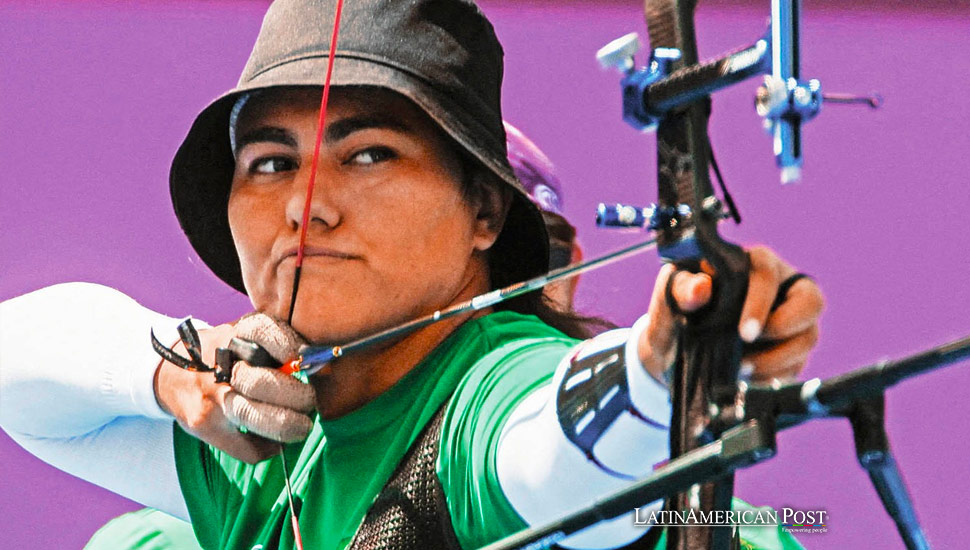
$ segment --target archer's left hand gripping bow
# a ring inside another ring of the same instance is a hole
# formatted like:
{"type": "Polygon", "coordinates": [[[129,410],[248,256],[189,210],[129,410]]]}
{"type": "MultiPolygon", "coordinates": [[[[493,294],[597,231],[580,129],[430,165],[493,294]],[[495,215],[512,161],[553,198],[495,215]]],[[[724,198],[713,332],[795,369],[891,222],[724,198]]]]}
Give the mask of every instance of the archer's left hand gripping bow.
{"type": "MultiPolygon", "coordinates": [[[[738,246],[722,240],[717,231],[717,223],[721,217],[721,203],[715,196],[708,173],[710,144],[707,135],[708,99],[700,98],[666,115],[657,126],[658,202],[663,208],[689,206],[690,215],[660,230],[657,249],[665,259],[678,262],[681,268],[697,271],[701,257],[709,262],[716,275],[711,301],[703,310],[690,315],[679,339],[679,349],[673,376],[673,416],[670,435],[671,457],[677,457],[720,436],[708,430],[712,387],[736,382],[740,363],[742,348],[737,328],[746,291],[750,265],[746,253],[738,246]]],[[[647,0],[646,13],[652,48],[673,48],[680,52],[679,59],[671,60],[670,68],[695,65],[698,61],[693,22],[694,1],[647,0]]],[[[733,493],[733,476],[726,476],[719,481],[697,486],[687,493],[668,498],[667,508],[680,511],[695,508],[702,510],[729,510],[733,493]]],[[[696,528],[669,531],[668,549],[707,548],[728,549],[732,534],[726,529],[696,528]]],[[[668,303],[673,303],[668,285],[668,303]]]]}
{"type": "MultiPolygon", "coordinates": [[[[755,75],[769,73],[757,94],[756,106],[774,140],[774,150],[784,183],[799,180],[802,161],[800,124],[817,115],[823,98],[818,80],[799,81],[799,0],[773,0],[770,32],[751,46],[708,62],[699,64],[693,23],[696,0],[645,0],[645,11],[652,52],[648,67],[636,71],[633,56],[639,46],[636,35],[628,35],[609,44],[597,53],[602,65],[618,67],[624,76],[621,82],[624,120],[639,130],[657,130],[658,180],[658,211],[675,213],[658,228],[658,249],[664,260],[676,262],[679,268],[697,272],[703,259],[715,273],[712,301],[702,310],[685,316],[687,320],[679,336],[679,349],[673,376],[673,416],[670,437],[672,459],[719,438],[722,430],[710,415],[724,404],[715,397],[715,389],[736,386],[743,348],[737,329],[747,288],[750,263],[746,253],[738,246],[724,241],[717,232],[717,222],[724,217],[721,201],[716,197],[707,171],[713,158],[707,131],[711,92],[755,75]]],[[[667,499],[667,508],[674,510],[730,510],[734,476],[729,474],[712,483],[694,486],[689,491],[667,499]]],[[[696,527],[669,531],[667,549],[728,549],[732,543],[732,533],[726,528],[696,527]]],[[[600,205],[600,225],[633,227],[643,225],[622,213],[637,212],[637,208],[620,205],[610,208],[600,205]]],[[[736,221],[740,219],[725,189],[725,200],[736,221]]],[[[677,311],[668,285],[667,303],[677,311]]]]}

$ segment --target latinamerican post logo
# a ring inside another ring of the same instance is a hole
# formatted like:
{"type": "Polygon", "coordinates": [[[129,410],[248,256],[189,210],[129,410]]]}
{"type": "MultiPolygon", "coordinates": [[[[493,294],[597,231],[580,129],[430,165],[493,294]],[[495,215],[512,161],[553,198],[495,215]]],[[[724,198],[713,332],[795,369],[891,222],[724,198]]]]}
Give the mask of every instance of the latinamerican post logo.
{"type": "Polygon", "coordinates": [[[720,527],[779,527],[788,532],[799,533],[827,533],[828,512],[824,510],[802,510],[782,507],[781,511],[766,507],[738,510],[701,511],[693,509],[679,511],[635,508],[634,524],[640,526],[686,527],[697,526],[720,527]]]}

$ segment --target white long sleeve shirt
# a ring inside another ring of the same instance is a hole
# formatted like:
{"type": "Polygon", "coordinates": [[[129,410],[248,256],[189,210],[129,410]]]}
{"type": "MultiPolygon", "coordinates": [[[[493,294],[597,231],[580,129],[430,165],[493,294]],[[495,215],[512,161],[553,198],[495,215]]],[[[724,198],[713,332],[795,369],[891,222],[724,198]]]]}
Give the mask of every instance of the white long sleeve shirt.
{"type": "MultiPolygon", "coordinates": [[[[185,519],[188,515],[176,475],[171,418],[157,404],[152,383],[160,360],[149,344],[149,328],[163,341],[176,341],[178,320],[147,309],[115,289],[87,283],[69,283],[50,287],[0,303],[0,426],[16,441],[33,454],[60,469],[136,501],[185,519]],[[117,468],[119,456],[137,468],[117,468]],[[51,335],[57,335],[57,346],[50,345],[51,335]]],[[[518,406],[502,431],[497,458],[498,479],[508,500],[528,524],[538,525],[623,487],[630,481],[607,473],[589,461],[564,435],[556,415],[555,392],[569,363],[562,362],[552,384],[533,393],[518,406]]],[[[669,456],[667,431],[647,425],[624,412],[595,445],[594,452],[607,467],[638,478],[669,456]]],[[[612,331],[582,344],[581,355],[624,342],[627,373],[632,403],[641,413],[658,423],[666,424],[671,416],[668,390],[645,371],[638,359],[636,343],[646,321],[644,317],[631,329],[612,331]]],[[[577,548],[606,548],[631,542],[645,532],[628,515],[593,527],[560,543],[577,548]]]]}

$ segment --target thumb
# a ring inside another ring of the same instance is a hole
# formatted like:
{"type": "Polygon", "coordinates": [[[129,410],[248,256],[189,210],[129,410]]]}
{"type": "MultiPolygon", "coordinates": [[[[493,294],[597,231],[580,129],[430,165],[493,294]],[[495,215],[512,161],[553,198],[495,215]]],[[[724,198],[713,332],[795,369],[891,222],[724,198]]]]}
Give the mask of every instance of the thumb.
{"type": "Polygon", "coordinates": [[[665,289],[665,303],[672,312],[683,313],[691,313],[703,307],[710,301],[712,293],[712,280],[710,275],[704,272],[696,273],[684,270],[675,270],[671,276],[673,279],[670,285],[669,295],[665,289]],[[674,304],[669,303],[670,298],[674,300],[674,304]]]}
{"type": "Polygon", "coordinates": [[[681,313],[695,311],[707,304],[711,297],[712,283],[710,276],[704,273],[693,273],[683,270],[678,270],[674,264],[666,264],[661,270],[656,280],[647,314],[646,328],[640,337],[639,354],[642,362],[654,376],[661,375],[668,365],[672,362],[676,338],[676,331],[681,313]],[[670,296],[676,303],[668,303],[668,285],[670,285],[670,296]]]}

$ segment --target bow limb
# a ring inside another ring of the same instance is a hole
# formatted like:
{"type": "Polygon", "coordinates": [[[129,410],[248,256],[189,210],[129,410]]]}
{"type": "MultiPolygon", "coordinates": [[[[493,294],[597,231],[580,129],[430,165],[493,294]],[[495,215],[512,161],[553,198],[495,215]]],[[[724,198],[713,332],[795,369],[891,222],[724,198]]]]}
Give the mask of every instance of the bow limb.
{"type": "MultiPolygon", "coordinates": [[[[660,253],[665,259],[678,262],[679,268],[697,271],[700,260],[705,260],[715,272],[714,290],[710,304],[701,311],[690,315],[679,336],[680,344],[673,379],[673,414],[670,439],[672,459],[696,448],[721,435],[709,431],[709,412],[713,387],[734,384],[737,378],[742,348],[737,328],[747,287],[749,260],[743,249],[722,239],[716,230],[721,207],[715,196],[709,177],[710,147],[707,132],[710,98],[703,98],[665,116],[657,128],[659,205],[666,207],[690,206],[690,214],[660,231],[658,238],[660,253]]],[[[698,60],[693,19],[696,0],[645,0],[645,11],[652,48],[678,48],[682,56],[671,69],[697,64],[698,60]]],[[[733,492],[733,476],[726,476],[717,482],[695,486],[691,491],[668,498],[667,508],[679,511],[693,508],[705,511],[730,509],[733,492]]],[[[728,549],[732,534],[725,528],[694,527],[670,530],[667,548],[680,550],[708,548],[728,549]]]]}

